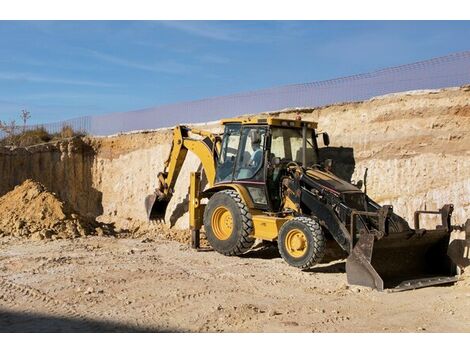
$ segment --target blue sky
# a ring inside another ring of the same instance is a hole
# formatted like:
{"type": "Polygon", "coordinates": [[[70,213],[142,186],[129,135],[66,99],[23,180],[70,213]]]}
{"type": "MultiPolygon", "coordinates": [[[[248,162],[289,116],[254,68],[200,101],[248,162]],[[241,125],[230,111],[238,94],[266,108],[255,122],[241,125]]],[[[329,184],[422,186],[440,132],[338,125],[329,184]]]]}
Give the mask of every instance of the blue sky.
{"type": "Polygon", "coordinates": [[[62,21],[58,22],[36,21],[0,21],[0,121],[19,116],[20,109],[28,109],[32,115],[31,123],[41,123],[88,115],[98,115],[113,112],[133,110],[159,105],[259,89],[288,84],[309,82],[366,72],[470,49],[470,22],[440,22],[418,21],[409,22],[323,21],[259,21],[253,22],[175,21],[62,21]]]}

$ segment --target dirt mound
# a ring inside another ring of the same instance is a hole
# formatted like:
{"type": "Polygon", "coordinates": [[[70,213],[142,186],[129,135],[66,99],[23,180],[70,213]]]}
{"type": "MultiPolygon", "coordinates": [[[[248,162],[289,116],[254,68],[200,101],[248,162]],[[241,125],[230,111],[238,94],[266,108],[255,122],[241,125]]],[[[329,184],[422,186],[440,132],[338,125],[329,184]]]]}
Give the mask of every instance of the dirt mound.
{"type": "Polygon", "coordinates": [[[50,192],[41,184],[32,180],[26,180],[25,182],[0,198],[0,236],[29,237],[35,240],[49,238],[53,239],[60,238],[73,238],[91,235],[103,235],[111,233],[111,229],[106,225],[100,224],[93,219],[84,218],[73,212],[69,206],[57,198],[55,194],[50,192]]]}

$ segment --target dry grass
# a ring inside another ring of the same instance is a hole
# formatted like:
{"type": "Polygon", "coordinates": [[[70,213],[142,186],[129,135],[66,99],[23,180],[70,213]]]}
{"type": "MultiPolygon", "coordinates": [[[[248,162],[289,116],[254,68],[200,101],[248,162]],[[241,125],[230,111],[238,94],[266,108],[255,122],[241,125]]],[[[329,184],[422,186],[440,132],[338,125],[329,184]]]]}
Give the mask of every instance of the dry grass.
{"type": "Polygon", "coordinates": [[[64,125],[59,133],[50,133],[43,127],[39,127],[32,129],[20,132],[12,133],[0,139],[0,146],[8,146],[25,147],[33,145],[45,143],[53,141],[85,135],[83,132],[74,130],[70,125],[64,125]]]}
{"type": "Polygon", "coordinates": [[[60,137],[65,138],[69,138],[73,137],[77,135],[77,131],[74,130],[72,126],[68,125],[64,125],[59,133],[60,137]]]}

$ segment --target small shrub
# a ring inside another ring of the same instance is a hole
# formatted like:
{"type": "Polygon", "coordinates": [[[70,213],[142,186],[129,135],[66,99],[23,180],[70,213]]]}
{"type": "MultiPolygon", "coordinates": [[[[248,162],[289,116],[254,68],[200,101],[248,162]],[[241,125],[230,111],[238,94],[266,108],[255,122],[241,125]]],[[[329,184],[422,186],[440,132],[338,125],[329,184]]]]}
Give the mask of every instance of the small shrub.
{"type": "Polygon", "coordinates": [[[37,127],[37,128],[26,130],[23,132],[13,136],[13,141],[14,141],[13,145],[23,147],[32,145],[37,144],[45,143],[50,141],[54,138],[47,131],[44,127],[37,127]]]}
{"type": "Polygon", "coordinates": [[[27,128],[26,123],[32,115],[27,110],[23,110],[21,116],[23,123],[22,129],[16,125],[16,121],[6,122],[0,121],[0,132],[4,132],[0,136],[0,146],[17,146],[24,147],[67,138],[86,136],[83,132],[74,130],[74,128],[68,124],[64,124],[59,132],[50,134],[44,127],[27,128]]]}
{"type": "Polygon", "coordinates": [[[66,124],[66,125],[63,126],[60,132],[60,137],[65,138],[69,138],[73,137],[77,135],[77,133],[73,128],[72,126],[66,124]]]}

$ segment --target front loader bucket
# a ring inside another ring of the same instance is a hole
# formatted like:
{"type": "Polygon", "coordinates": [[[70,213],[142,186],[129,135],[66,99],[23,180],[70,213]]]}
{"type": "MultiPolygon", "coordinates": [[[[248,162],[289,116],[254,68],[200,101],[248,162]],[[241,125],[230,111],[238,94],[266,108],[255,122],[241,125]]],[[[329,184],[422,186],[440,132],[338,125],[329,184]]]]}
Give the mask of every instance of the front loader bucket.
{"type": "Polygon", "coordinates": [[[147,215],[147,219],[150,220],[164,221],[167,207],[169,202],[169,200],[162,198],[156,193],[149,195],[145,198],[145,206],[147,215]]]}
{"type": "Polygon", "coordinates": [[[399,291],[458,281],[455,275],[455,266],[447,255],[450,235],[446,230],[429,230],[422,234],[413,233],[391,234],[376,240],[374,234],[369,232],[362,233],[358,241],[347,259],[346,268],[348,283],[356,285],[360,285],[374,288],[380,291],[386,290],[399,291]]]}

